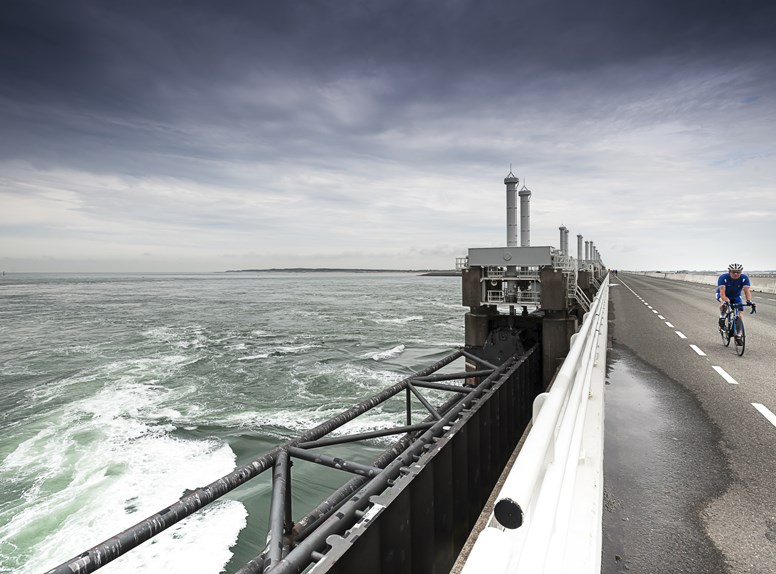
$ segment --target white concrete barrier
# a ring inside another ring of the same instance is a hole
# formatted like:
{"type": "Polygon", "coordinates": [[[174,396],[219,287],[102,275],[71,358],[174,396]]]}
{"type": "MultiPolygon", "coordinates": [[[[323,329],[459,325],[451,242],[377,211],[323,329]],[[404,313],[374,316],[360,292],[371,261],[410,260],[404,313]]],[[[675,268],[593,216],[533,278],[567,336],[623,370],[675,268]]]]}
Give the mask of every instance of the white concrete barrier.
{"type": "Polygon", "coordinates": [[[478,537],[464,566],[462,574],[551,573],[600,574],[601,556],[603,476],[603,397],[605,376],[609,278],[606,277],[578,333],[572,337],[571,348],[548,393],[544,393],[535,400],[533,425],[511,471],[498,494],[494,512],[478,537]]]}
{"type": "MultiPolygon", "coordinates": [[[[657,272],[633,272],[638,274],[671,280],[682,281],[705,284],[712,286],[716,286],[719,275],[715,275],[695,273],[657,272]]],[[[776,294],[776,278],[770,277],[759,277],[755,274],[749,276],[753,292],[776,294]]]]}

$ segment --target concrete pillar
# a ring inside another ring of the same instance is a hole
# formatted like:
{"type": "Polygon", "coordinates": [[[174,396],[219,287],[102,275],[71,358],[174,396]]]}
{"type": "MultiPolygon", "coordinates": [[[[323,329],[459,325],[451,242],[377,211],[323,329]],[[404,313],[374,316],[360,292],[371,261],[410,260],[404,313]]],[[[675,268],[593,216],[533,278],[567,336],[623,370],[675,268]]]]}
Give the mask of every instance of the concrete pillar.
{"type": "Polygon", "coordinates": [[[570,347],[570,338],[576,330],[576,319],[568,316],[569,302],[562,270],[549,267],[540,269],[540,280],[542,288],[541,297],[541,309],[544,314],[542,326],[543,380],[545,389],[549,383],[558,367],[566,356],[570,347]]]}
{"type": "Polygon", "coordinates": [[[581,234],[577,234],[577,260],[580,261],[583,259],[583,237],[581,234]]]}
{"type": "Polygon", "coordinates": [[[595,294],[592,281],[593,273],[589,268],[584,270],[580,270],[577,275],[577,283],[579,287],[592,302],[593,297],[594,299],[595,294]]]}
{"type": "Polygon", "coordinates": [[[475,311],[470,311],[465,314],[465,346],[471,346],[480,347],[484,346],[490,331],[490,321],[493,314],[488,312],[488,308],[483,307],[475,311]]]}
{"type": "Polygon", "coordinates": [[[540,270],[541,295],[540,308],[545,311],[566,311],[569,307],[563,274],[561,270],[549,267],[545,267],[540,270]]]}
{"type": "Polygon", "coordinates": [[[481,280],[483,276],[483,267],[472,266],[462,271],[462,305],[468,307],[473,310],[477,308],[481,305],[482,297],[482,287],[481,280]]]}
{"type": "Polygon", "coordinates": [[[577,282],[580,288],[585,289],[589,288],[592,284],[591,277],[592,273],[588,270],[583,270],[578,272],[577,277],[577,282]]]}
{"type": "Polygon", "coordinates": [[[544,390],[546,389],[570,350],[570,338],[576,331],[577,322],[575,318],[565,316],[565,313],[551,312],[543,319],[542,326],[543,383],[544,390]]]}

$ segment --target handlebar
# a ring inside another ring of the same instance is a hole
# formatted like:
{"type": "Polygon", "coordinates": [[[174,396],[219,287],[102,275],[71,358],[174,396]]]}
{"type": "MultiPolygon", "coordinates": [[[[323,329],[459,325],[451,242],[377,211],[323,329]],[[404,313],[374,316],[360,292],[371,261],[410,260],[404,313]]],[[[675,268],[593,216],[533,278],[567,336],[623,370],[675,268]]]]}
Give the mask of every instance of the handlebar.
{"type": "Polygon", "coordinates": [[[750,301],[746,303],[734,303],[729,301],[722,303],[726,305],[730,305],[732,309],[739,310],[743,310],[743,307],[752,307],[750,314],[756,313],[756,305],[754,302],[750,301]]]}

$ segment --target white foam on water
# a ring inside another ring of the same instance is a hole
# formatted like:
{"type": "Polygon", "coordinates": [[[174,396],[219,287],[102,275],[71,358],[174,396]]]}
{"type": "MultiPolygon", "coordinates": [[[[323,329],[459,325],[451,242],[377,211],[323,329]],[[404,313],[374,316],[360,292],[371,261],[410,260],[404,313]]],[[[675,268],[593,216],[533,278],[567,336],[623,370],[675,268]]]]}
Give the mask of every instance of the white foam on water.
{"type": "Polygon", "coordinates": [[[142,335],[154,341],[164,343],[170,344],[177,348],[186,349],[194,349],[205,348],[212,342],[209,338],[204,332],[204,328],[199,325],[188,325],[186,326],[163,326],[157,327],[144,331],[142,335]]]}
{"type": "Polygon", "coordinates": [[[264,353],[253,355],[243,357],[239,357],[238,356],[237,361],[249,361],[267,358],[267,357],[271,356],[269,352],[266,353],[264,353]]]}
{"type": "MultiPolygon", "coordinates": [[[[377,408],[345,424],[331,433],[332,436],[338,436],[356,434],[378,430],[382,430],[404,425],[406,421],[404,412],[383,412],[377,408]]],[[[370,439],[376,442],[383,443],[391,443],[398,439],[396,435],[387,435],[389,436],[370,439]]]]}
{"type": "Polygon", "coordinates": [[[314,410],[304,411],[296,409],[286,409],[263,412],[244,412],[223,417],[219,422],[225,426],[229,426],[259,430],[263,433],[285,437],[286,433],[273,433],[270,427],[282,428],[298,433],[312,428],[341,412],[344,408],[326,408],[322,407],[314,410]]]}
{"type": "MultiPolygon", "coordinates": [[[[39,411],[24,429],[29,434],[0,464],[0,478],[9,485],[25,489],[17,504],[6,505],[0,513],[0,563],[16,573],[29,574],[49,569],[175,502],[185,490],[204,486],[233,470],[236,457],[227,444],[213,440],[183,440],[170,435],[174,428],[168,421],[181,414],[164,404],[169,391],[152,378],[186,363],[179,357],[164,357],[112,364],[103,369],[115,372],[116,378],[86,395],[80,388],[73,401],[39,411]]],[[[231,556],[230,548],[246,523],[246,510],[239,501],[222,501],[207,508],[101,570],[111,574],[126,574],[144,571],[219,573],[231,556]]],[[[64,385],[67,390],[80,383],[93,383],[94,373],[64,385]]]]}
{"type": "Polygon", "coordinates": [[[322,345],[315,343],[307,343],[309,344],[287,345],[280,345],[271,347],[263,352],[253,354],[237,358],[237,361],[250,361],[262,359],[265,359],[271,356],[279,356],[301,354],[306,352],[312,349],[321,348],[322,345]]]}
{"type": "MultiPolygon", "coordinates": [[[[380,390],[403,379],[407,375],[387,370],[378,370],[362,365],[347,363],[343,365],[329,364],[315,364],[318,369],[317,373],[331,378],[345,384],[342,390],[347,394],[342,397],[350,402],[354,395],[353,388],[360,389],[364,392],[372,393],[380,390]]],[[[362,393],[358,392],[356,398],[362,393]]],[[[318,394],[311,391],[312,395],[318,394]]]]}
{"type": "MultiPolygon", "coordinates": [[[[331,408],[321,407],[315,410],[305,411],[293,410],[289,409],[270,412],[245,412],[228,417],[224,424],[244,428],[261,430],[262,434],[273,436],[283,439],[298,435],[313,428],[346,410],[344,407],[331,408]],[[272,429],[284,429],[288,432],[277,432],[272,429]]],[[[378,407],[347,423],[340,428],[333,431],[331,436],[340,436],[390,428],[404,424],[406,415],[403,410],[395,412],[385,412],[378,407]]],[[[389,436],[372,440],[382,443],[389,443],[395,441],[396,437],[389,436]]]]}
{"type": "MultiPolygon", "coordinates": [[[[274,402],[264,410],[225,414],[219,414],[218,424],[229,427],[245,428],[259,431],[263,434],[285,438],[306,431],[339,414],[354,402],[365,398],[405,378],[405,374],[370,368],[364,365],[350,364],[341,365],[316,363],[313,371],[296,372],[289,386],[290,394],[285,403],[274,402]],[[324,381],[317,380],[320,376],[325,377],[324,381]]],[[[401,422],[403,415],[390,412],[384,413],[380,407],[353,424],[357,430],[348,430],[347,433],[388,427],[401,422]]]]}
{"type": "Polygon", "coordinates": [[[376,323],[389,324],[404,324],[415,321],[424,321],[424,316],[420,315],[411,316],[402,318],[380,318],[374,319],[376,323]]]}
{"type": "Polygon", "coordinates": [[[461,347],[462,346],[460,341],[432,341],[424,343],[432,347],[443,347],[448,348],[452,351],[461,347]]]}
{"type": "Polygon", "coordinates": [[[378,361],[389,359],[396,357],[403,353],[405,349],[405,344],[400,344],[388,350],[371,354],[370,356],[373,360],[378,361]]]}
{"type": "Polygon", "coordinates": [[[282,346],[278,346],[271,349],[270,354],[281,354],[281,355],[302,353],[311,349],[320,348],[321,346],[320,344],[310,343],[311,344],[290,345],[282,346]]]}
{"type": "Polygon", "coordinates": [[[461,304],[455,303],[448,303],[441,301],[431,300],[433,301],[423,301],[424,306],[425,305],[447,309],[451,309],[459,311],[463,314],[467,307],[463,307],[461,304]]]}

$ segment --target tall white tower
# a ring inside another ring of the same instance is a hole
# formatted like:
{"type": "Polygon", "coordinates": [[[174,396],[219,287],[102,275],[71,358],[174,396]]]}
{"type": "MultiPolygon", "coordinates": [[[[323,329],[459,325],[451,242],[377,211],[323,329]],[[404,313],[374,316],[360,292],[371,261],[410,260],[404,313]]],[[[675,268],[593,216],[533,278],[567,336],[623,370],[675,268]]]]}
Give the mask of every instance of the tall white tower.
{"type": "Polygon", "coordinates": [[[518,194],[520,198],[520,245],[523,247],[530,247],[530,205],[531,191],[525,187],[525,184],[518,194]]]}
{"type": "Polygon", "coordinates": [[[504,182],[506,186],[507,220],[507,247],[518,247],[517,238],[517,194],[516,187],[520,180],[510,171],[504,182]]]}

